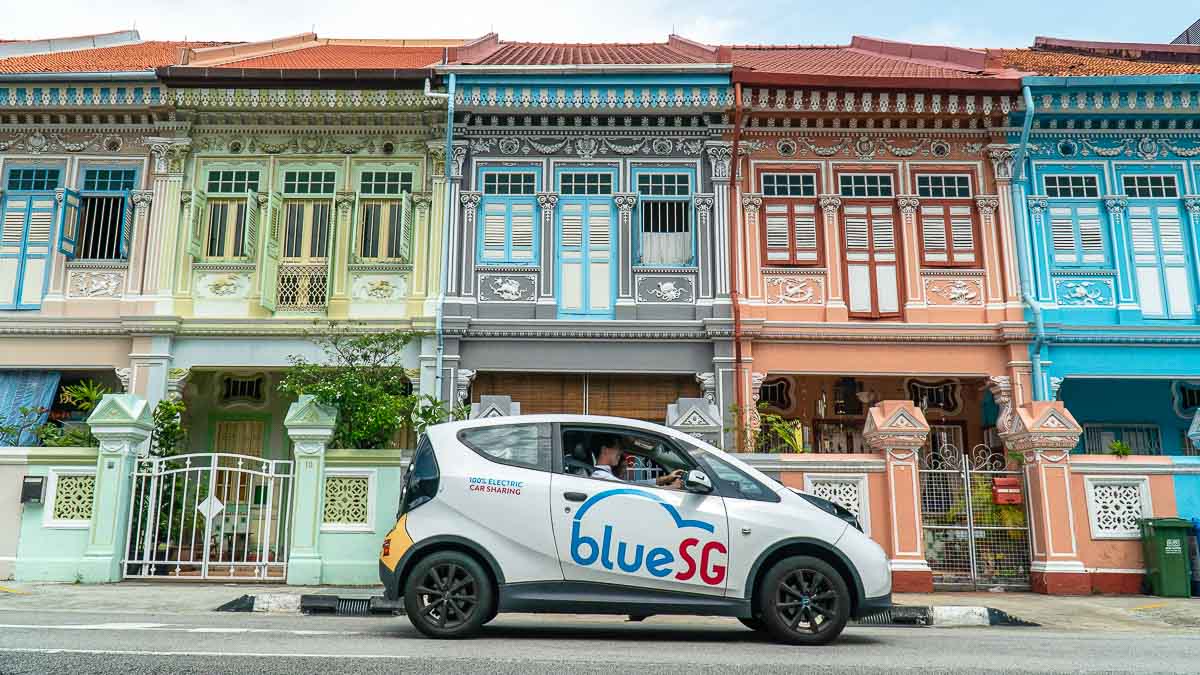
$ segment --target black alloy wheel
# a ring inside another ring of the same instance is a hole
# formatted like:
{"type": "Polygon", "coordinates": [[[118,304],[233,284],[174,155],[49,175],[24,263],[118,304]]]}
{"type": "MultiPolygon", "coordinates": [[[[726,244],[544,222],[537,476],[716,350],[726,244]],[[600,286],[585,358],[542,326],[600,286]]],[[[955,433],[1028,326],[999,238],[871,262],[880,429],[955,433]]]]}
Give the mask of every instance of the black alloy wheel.
{"type": "Polygon", "coordinates": [[[806,556],[797,556],[782,560],[771,568],[759,589],[759,602],[762,620],[766,628],[777,640],[797,645],[822,645],[833,641],[842,631],[850,615],[850,596],[845,582],[839,573],[827,563],[819,559],[806,556]]]}
{"type": "Polygon", "coordinates": [[[479,563],[468,555],[455,551],[446,551],[433,554],[417,563],[409,575],[405,591],[405,610],[415,628],[427,636],[435,638],[467,638],[477,632],[484,622],[494,616],[494,595],[489,578],[479,563]]]}

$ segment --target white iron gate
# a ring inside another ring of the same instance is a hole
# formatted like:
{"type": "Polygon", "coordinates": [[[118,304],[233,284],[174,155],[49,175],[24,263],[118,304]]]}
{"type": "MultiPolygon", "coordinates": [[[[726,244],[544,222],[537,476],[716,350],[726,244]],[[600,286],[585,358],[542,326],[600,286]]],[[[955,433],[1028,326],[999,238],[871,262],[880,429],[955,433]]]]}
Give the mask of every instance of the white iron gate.
{"type": "Polygon", "coordinates": [[[1004,451],[978,444],[968,453],[949,443],[934,443],[932,447],[923,448],[920,455],[921,509],[926,559],[933,573],[935,587],[947,589],[981,589],[999,586],[1017,589],[1029,588],[1030,551],[1024,480],[1019,470],[1009,468],[1004,451]]]}
{"type": "Polygon", "coordinates": [[[135,465],[124,573],[125,578],[166,578],[244,580],[285,580],[286,574],[293,487],[293,462],[225,453],[198,453],[165,457],[140,457],[135,465]]]}

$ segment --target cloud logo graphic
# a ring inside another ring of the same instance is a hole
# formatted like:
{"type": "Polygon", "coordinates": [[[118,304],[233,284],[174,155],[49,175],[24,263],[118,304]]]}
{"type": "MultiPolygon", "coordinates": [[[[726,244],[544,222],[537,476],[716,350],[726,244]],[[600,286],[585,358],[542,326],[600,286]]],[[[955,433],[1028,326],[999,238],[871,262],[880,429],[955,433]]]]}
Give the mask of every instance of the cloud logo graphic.
{"type": "Polygon", "coordinates": [[[671,516],[677,528],[695,528],[711,533],[715,533],[715,525],[701,520],[684,519],[674,505],[667,502],[657,495],[642,490],[631,488],[619,488],[601,492],[591,497],[579,508],[574,517],[575,522],[579,522],[591,507],[607,498],[620,495],[626,495],[648,499],[657,503],[665,509],[671,516]]]}

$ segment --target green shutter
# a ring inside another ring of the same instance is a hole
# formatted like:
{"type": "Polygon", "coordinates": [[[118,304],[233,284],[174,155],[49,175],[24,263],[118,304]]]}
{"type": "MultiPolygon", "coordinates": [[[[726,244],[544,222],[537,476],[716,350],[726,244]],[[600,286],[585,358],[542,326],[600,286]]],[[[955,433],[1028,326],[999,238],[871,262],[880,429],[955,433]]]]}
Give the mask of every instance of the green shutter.
{"type": "Polygon", "coordinates": [[[191,191],[191,198],[187,216],[188,238],[188,253],[195,258],[201,258],[203,254],[204,228],[205,215],[207,208],[207,194],[201,190],[196,189],[191,191]]]}
{"type": "Polygon", "coordinates": [[[246,201],[243,246],[243,250],[235,253],[252,259],[256,257],[259,238],[258,228],[260,217],[259,196],[257,192],[250,191],[247,195],[246,201]]]}
{"type": "Polygon", "coordinates": [[[269,225],[264,248],[263,263],[259,270],[260,294],[260,305],[274,313],[277,303],[279,267],[281,243],[281,222],[283,215],[282,196],[278,193],[271,193],[268,202],[268,212],[267,216],[269,225]]]}

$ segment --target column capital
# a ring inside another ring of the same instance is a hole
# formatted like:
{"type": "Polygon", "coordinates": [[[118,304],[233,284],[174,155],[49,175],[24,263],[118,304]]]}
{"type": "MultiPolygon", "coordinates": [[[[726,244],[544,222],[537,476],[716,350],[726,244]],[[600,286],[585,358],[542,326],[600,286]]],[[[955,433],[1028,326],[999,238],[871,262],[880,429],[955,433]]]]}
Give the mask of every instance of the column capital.
{"type": "Polygon", "coordinates": [[[456,142],[452,148],[452,176],[458,178],[463,177],[463,168],[468,150],[465,141],[460,142],[456,142]]]}
{"type": "Polygon", "coordinates": [[[614,193],[613,197],[616,207],[623,212],[630,212],[636,206],[638,199],[638,193],[614,193]]]}
{"type": "Polygon", "coordinates": [[[337,191],[335,198],[335,203],[342,217],[346,217],[356,201],[356,193],[353,191],[337,191]]]}
{"type": "Polygon", "coordinates": [[[987,387],[992,394],[993,398],[999,409],[996,425],[997,432],[1002,435],[1009,432],[1011,428],[1013,411],[1012,404],[1012,382],[1010,376],[990,376],[988,382],[987,387]]]}
{"type": "Polygon", "coordinates": [[[134,205],[139,217],[144,217],[148,212],[153,200],[154,190],[133,190],[130,194],[131,201],[134,205]]]}
{"type": "Polygon", "coordinates": [[[842,202],[841,196],[828,194],[826,195],[821,195],[819,199],[819,204],[826,217],[831,217],[835,216],[837,211],[841,208],[842,202]]]}
{"type": "Polygon", "coordinates": [[[1108,195],[1103,197],[1106,210],[1112,215],[1122,215],[1128,204],[1128,199],[1122,195],[1108,195]]]}
{"type": "Polygon", "coordinates": [[[1077,445],[1083,430],[1061,401],[1033,401],[1015,408],[1011,426],[1007,433],[1000,433],[1007,450],[1025,453],[1028,462],[1046,451],[1051,451],[1056,455],[1065,455],[1077,445]]]}
{"type": "Polygon", "coordinates": [[[746,193],[742,195],[741,205],[749,217],[756,217],[763,203],[763,198],[761,194],[755,193],[746,193]]]}
{"type": "Polygon", "coordinates": [[[1027,204],[1029,209],[1035,216],[1039,216],[1047,210],[1048,206],[1048,197],[1044,196],[1035,195],[1027,197],[1027,204]]]}
{"type": "Polygon", "coordinates": [[[987,153],[993,164],[994,174],[997,181],[1011,181],[1014,158],[1014,152],[1017,146],[1009,144],[992,144],[987,146],[987,153]]]}
{"type": "Polygon", "coordinates": [[[715,181],[729,181],[731,176],[732,152],[732,144],[724,141],[711,141],[706,143],[705,149],[709,159],[712,172],[712,179],[715,181]]]}
{"type": "Polygon", "coordinates": [[[914,195],[902,195],[897,198],[897,204],[903,216],[910,217],[914,214],[920,205],[920,200],[918,196],[914,195]]]}
{"type": "Polygon", "coordinates": [[[429,209],[432,203],[432,193],[428,191],[412,192],[411,195],[411,200],[414,208],[420,210],[425,209],[429,209]]]}
{"type": "Polygon", "coordinates": [[[460,406],[465,405],[469,397],[470,390],[470,386],[474,379],[477,371],[472,369],[463,369],[461,368],[456,371],[457,373],[455,381],[455,405],[460,406]]]}
{"type": "Polygon", "coordinates": [[[1185,195],[1183,199],[1185,208],[1193,218],[1200,218],[1200,195],[1185,195]]]}
{"type": "Polygon", "coordinates": [[[711,213],[714,203],[714,196],[711,194],[696,194],[693,198],[694,204],[695,206],[702,216],[706,216],[711,213]]]}
{"type": "Polygon", "coordinates": [[[1191,423],[1186,435],[1196,449],[1200,450],[1200,409],[1198,409],[1194,415],[1191,423]]]}
{"type": "Polygon", "coordinates": [[[154,161],[154,173],[174,175],[182,175],[184,171],[184,163],[191,150],[191,138],[150,137],[145,139],[145,144],[149,148],[154,161]]]}
{"type": "Polygon", "coordinates": [[[922,411],[910,400],[884,400],[873,405],[868,412],[863,433],[864,442],[874,452],[900,452],[906,455],[916,451],[925,444],[929,431],[929,425],[922,411]]]}
{"type": "Polygon", "coordinates": [[[191,374],[190,368],[170,368],[167,374],[167,398],[174,400],[181,399],[191,374]]]}
{"type": "Polygon", "coordinates": [[[459,201],[468,212],[473,214],[481,200],[482,196],[482,192],[470,191],[461,191],[459,194],[459,201]]]}
{"type": "Polygon", "coordinates": [[[999,199],[998,195],[978,195],[975,199],[976,206],[983,216],[991,217],[999,206],[999,199]]]}
{"type": "Polygon", "coordinates": [[[543,192],[535,194],[539,207],[543,210],[553,210],[555,207],[559,198],[559,194],[555,192],[543,192]]]}

